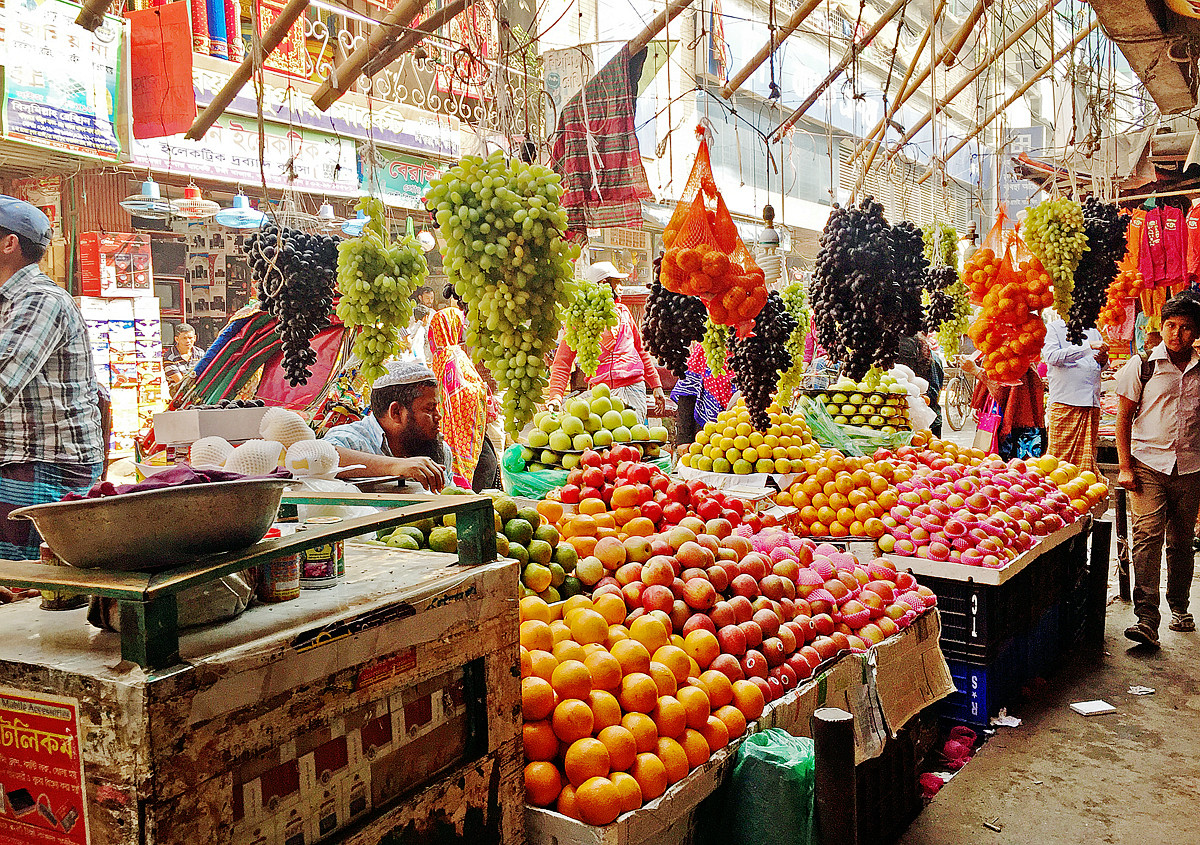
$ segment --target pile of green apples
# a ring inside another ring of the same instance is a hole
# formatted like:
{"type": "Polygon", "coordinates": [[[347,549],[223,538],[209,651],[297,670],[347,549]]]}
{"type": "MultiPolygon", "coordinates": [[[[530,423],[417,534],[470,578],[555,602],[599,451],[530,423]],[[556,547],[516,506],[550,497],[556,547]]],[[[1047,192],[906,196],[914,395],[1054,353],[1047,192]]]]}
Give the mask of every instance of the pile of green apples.
{"type": "Polygon", "coordinates": [[[604,450],[615,444],[637,444],[644,457],[658,457],[669,436],[664,426],[647,426],[639,419],[636,411],[625,407],[621,400],[611,394],[607,386],[599,384],[588,391],[566,400],[561,412],[543,411],[536,414],[522,444],[522,456],[529,471],[557,468],[570,470],[579,466],[582,452],[588,449],[604,450]]]}

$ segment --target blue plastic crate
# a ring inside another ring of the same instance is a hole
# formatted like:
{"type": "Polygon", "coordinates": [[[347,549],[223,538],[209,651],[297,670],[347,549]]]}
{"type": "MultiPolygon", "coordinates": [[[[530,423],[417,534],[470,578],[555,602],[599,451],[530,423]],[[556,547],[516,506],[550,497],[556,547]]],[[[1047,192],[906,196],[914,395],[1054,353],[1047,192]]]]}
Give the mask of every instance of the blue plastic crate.
{"type": "Polygon", "coordinates": [[[1022,680],[1021,669],[1024,656],[1015,640],[1009,640],[993,659],[983,665],[947,658],[947,663],[957,691],[938,703],[939,715],[954,721],[986,726],[991,716],[1010,703],[1019,691],[1022,680]]]}

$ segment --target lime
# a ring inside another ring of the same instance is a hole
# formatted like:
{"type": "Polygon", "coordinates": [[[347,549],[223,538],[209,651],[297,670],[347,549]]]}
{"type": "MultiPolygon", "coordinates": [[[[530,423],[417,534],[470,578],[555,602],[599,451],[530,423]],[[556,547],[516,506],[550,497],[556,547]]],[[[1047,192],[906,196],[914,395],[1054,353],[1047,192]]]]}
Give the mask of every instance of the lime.
{"type": "Polygon", "coordinates": [[[429,548],[434,552],[453,553],[457,551],[457,538],[455,529],[450,527],[434,528],[429,537],[429,548]]]}
{"type": "Polygon", "coordinates": [[[503,534],[499,533],[496,536],[497,555],[503,557],[509,556],[509,541],[503,534]]]}
{"type": "Polygon", "coordinates": [[[533,538],[533,528],[530,522],[524,519],[518,518],[514,518],[506,521],[503,532],[511,543],[516,543],[526,547],[533,538]]]}
{"type": "Polygon", "coordinates": [[[508,553],[508,557],[516,560],[523,567],[529,563],[529,555],[527,549],[522,545],[510,540],[508,553]]]}
{"type": "Polygon", "coordinates": [[[550,563],[548,567],[551,573],[551,585],[556,588],[561,586],[563,584],[566,575],[561,566],[556,563],[550,563]]]}
{"type": "Polygon", "coordinates": [[[571,575],[567,575],[564,579],[562,585],[557,589],[563,598],[569,598],[582,592],[582,584],[579,579],[571,575]]]}
{"type": "Polygon", "coordinates": [[[528,546],[528,551],[531,562],[535,562],[541,564],[548,564],[552,560],[553,554],[553,550],[549,544],[541,540],[531,540],[528,546]]]}
{"type": "Polygon", "coordinates": [[[554,561],[560,565],[568,573],[574,571],[578,560],[578,556],[576,550],[569,544],[565,543],[560,545],[555,549],[554,556],[554,561]]]}
{"type": "Polygon", "coordinates": [[[517,516],[518,507],[515,501],[508,496],[500,495],[493,498],[493,506],[503,522],[507,522],[517,516]]]}
{"type": "Polygon", "coordinates": [[[533,535],[534,539],[543,541],[549,544],[552,548],[557,546],[561,539],[558,531],[553,525],[540,525],[535,531],[533,535]]]}
{"type": "Polygon", "coordinates": [[[561,601],[562,598],[558,590],[553,587],[549,587],[545,591],[538,593],[538,597],[542,599],[548,604],[552,604],[561,601]]]}
{"type": "Polygon", "coordinates": [[[422,547],[412,537],[406,534],[398,533],[392,535],[386,543],[389,547],[412,550],[418,550],[422,547]]]}
{"type": "Polygon", "coordinates": [[[522,519],[529,523],[533,529],[537,529],[541,523],[541,517],[535,507],[521,507],[517,513],[517,518],[522,519]]]}

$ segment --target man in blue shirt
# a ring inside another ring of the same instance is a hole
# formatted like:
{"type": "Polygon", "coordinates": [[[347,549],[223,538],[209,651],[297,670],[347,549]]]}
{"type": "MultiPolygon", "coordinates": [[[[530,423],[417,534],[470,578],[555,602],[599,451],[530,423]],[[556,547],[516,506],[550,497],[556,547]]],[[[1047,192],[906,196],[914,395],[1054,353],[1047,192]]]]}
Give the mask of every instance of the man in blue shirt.
{"type": "Polygon", "coordinates": [[[1049,454],[1075,465],[1082,471],[1097,472],[1096,449],[1100,416],[1100,374],[1108,359],[1108,349],[1097,329],[1086,329],[1082,344],[1071,344],[1067,337],[1067,325],[1052,311],[1046,319],[1047,329],[1041,357],[1046,364],[1049,389],[1049,454]]]}
{"type": "Polygon", "coordinates": [[[386,373],[373,383],[370,398],[370,410],[361,420],[332,428],[323,438],[337,448],[341,465],[359,465],[363,468],[340,473],[341,477],[399,476],[416,481],[431,492],[439,492],[451,478],[451,452],[440,436],[440,417],[438,409],[438,382],[432,371],[417,361],[401,361],[390,364],[386,373]]]}

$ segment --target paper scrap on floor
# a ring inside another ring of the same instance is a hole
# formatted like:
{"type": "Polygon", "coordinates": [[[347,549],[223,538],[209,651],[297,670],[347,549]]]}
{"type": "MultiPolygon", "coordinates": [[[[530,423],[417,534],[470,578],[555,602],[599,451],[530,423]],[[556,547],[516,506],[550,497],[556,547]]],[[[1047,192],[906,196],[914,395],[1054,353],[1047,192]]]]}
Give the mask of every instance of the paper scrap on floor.
{"type": "Polygon", "coordinates": [[[990,722],[992,726],[1012,727],[1012,728],[1019,727],[1023,721],[1019,717],[1008,716],[1006,708],[1001,708],[997,716],[991,718],[990,722]]]}
{"type": "Polygon", "coordinates": [[[1154,694],[1156,689],[1145,686],[1138,685],[1130,685],[1128,692],[1131,694],[1140,696],[1154,694]]]}
{"type": "Polygon", "coordinates": [[[1090,716],[1116,712],[1116,708],[1112,705],[1102,700],[1091,700],[1089,701],[1075,702],[1070,705],[1071,709],[1080,714],[1086,716],[1090,716]]]}

